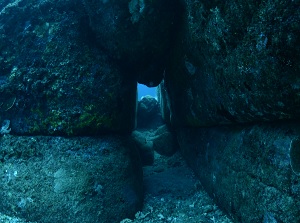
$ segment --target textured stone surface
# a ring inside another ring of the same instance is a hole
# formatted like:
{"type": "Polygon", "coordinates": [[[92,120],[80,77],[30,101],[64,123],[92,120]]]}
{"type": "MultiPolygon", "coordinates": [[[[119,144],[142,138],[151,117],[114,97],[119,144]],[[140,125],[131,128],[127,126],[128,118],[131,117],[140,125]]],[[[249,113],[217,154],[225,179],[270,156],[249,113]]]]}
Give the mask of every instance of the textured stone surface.
{"type": "Polygon", "coordinates": [[[110,59],[106,53],[93,42],[92,33],[88,24],[89,20],[81,1],[54,1],[50,0],[42,1],[12,0],[1,3],[0,22],[0,68],[0,123],[5,119],[11,120],[12,132],[20,134],[87,135],[94,135],[100,132],[109,131],[119,132],[130,131],[134,128],[135,120],[134,120],[136,101],[136,80],[127,80],[126,75],[122,75],[120,70],[116,63],[110,59]]]}
{"type": "Polygon", "coordinates": [[[135,143],[140,155],[142,164],[144,166],[149,166],[153,165],[154,161],[154,156],[153,143],[151,139],[152,133],[149,131],[138,131],[136,130],[132,132],[132,137],[135,143]]]}
{"type": "Polygon", "coordinates": [[[299,162],[299,148],[294,148],[298,143],[300,132],[299,124],[261,124],[261,125],[233,127],[234,126],[191,129],[182,129],[178,131],[178,139],[181,151],[191,167],[198,176],[205,188],[218,204],[223,209],[238,222],[250,223],[271,222],[280,222],[287,223],[300,221],[300,183],[299,172],[297,172],[298,165],[291,163],[292,160],[297,163],[299,162]]]}
{"type": "Polygon", "coordinates": [[[114,223],[128,217],[132,217],[141,207],[143,196],[142,169],[138,153],[133,142],[124,137],[108,137],[94,138],[86,137],[80,138],[44,137],[21,137],[6,135],[0,138],[0,157],[1,163],[0,170],[1,174],[0,187],[1,194],[0,205],[0,212],[12,216],[20,217],[27,220],[46,223],[55,222],[93,223],[97,222],[114,223]]]}
{"type": "Polygon", "coordinates": [[[165,84],[169,95],[170,101],[172,123],[177,125],[194,126],[209,126],[220,124],[243,123],[257,121],[266,121],[282,119],[298,119],[300,114],[300,45],[300,10],[294,10],[299,8],[300,0],[290,1],[281,0],[271,1],[252,1],[246,0],[214,1],[203,1],[185,0],[185,16],[181,32],[179,32],[178,41],[174,49],[172,62],[165,72],[165,84]]]}
{"type": "Polygon", "coordinates": [[[178,0],[108,0],[98,1],[100,0],[82,0],[89,17],[89,24],[94,33],[94,39],[97,45],[103,49],[112,59],[118,61],[124,72],[140,83],[150,86],[156,86],[161,82],[173,41],[176,36],[177,23],[180,18],[180,12],[182,9],[178,0]]]}
{"type": "Polygon", "coordinates": [[[161,155],[170,156],[174,155],[174,153],[178,150],[178,146],[176,142],[176,137],[174,137],[174,132],[172,132],[170,128],[166,125],[161,125],[154,133],[153,138],[152,136],[153,146],[154,151],[155,151],[161,155]]]}

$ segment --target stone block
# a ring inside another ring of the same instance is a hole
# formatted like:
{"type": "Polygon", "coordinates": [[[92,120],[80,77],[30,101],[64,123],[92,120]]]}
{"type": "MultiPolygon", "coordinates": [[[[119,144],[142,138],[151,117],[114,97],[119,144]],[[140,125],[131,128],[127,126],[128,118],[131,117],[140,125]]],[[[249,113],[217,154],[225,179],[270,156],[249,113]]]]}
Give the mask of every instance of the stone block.
{"type": "Polygon", "coordinates": [[[214,126],[220,124],[230,124],[293,119],[299,119],[300,111],[300,48],[299,44],[300,38],[300,11],[294,9],[299,7],[299,1],[251,1],[247,0],[213,1],[203,1],[185,0],[185,14],[181,31],[178,36],[178,41],[173,50],[172,61],[167,68],[165,74],[165,84],[168,94],[171,111],[171,121],[174,125],[195,127],[208,126],[214,126]]]}
{"type": "Polygon", "coordinates": [[[98,222],[113,223],[118,222],[125,218],[132,218],[136,212],[140,210],[143,198],[142,165],[134,143],[126,137],[114,136],[109,136],[98,138],[85,137],[69,138],[43,136],[31,137],[6,135],[0,138],[0,157],[1,163],[0,170],[1,174],[0,187],[1,194],[0,205],[0,212],[12,216],[20,217],[29,221],[48,223],[53,222],[93,223],[98,222]]]}
{"type": "Polygon", "coordinates": [[[222,209],[223,209],[238,222],[250,223],[271,222],[280,222],[287,223],[300,221],[300,188],[299,165],[299,139],[300,131],[299,124],[262,124],[258,125],[227,127],[217,127],[193,129],[186,128],[178,130],[178,140],[181,152],[191,167],[199,178],[203,186],[222,209]],[[275,219],[275,221],[267,221],[263,219],[275,219]]]}

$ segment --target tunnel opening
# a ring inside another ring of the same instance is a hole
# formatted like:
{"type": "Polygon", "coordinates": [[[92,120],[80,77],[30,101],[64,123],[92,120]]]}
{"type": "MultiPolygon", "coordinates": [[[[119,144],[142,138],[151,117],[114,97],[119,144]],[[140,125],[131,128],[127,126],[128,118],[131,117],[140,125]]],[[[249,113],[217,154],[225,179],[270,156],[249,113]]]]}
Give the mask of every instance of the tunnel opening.
{"type": "Polygon", "coordinates": [[[137,88],[138,92],[138,101],[139,101],[144,97],[148,95],[153,97],[157,99],[157,87],[147,87],[147,86],[142,84],[138,84],[137,88]]]}
{"type": "Polygon", "coordinates": [[[145,85],[141,84],[138,84],[137,87],[137,129],[152,130],[156,129],[159,126],[163,124],[163,121],[161,115],[160,107],[159,103],[157,99],[158,92],[157,91],[157,87],[149,87],[145,85]]]}

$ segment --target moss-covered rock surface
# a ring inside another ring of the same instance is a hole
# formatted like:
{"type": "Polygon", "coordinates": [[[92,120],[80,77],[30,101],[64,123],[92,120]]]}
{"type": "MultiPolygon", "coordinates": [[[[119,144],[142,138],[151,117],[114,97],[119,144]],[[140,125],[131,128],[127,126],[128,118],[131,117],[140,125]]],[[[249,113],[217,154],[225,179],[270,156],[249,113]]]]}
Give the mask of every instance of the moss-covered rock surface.
{"type": "Polygon", "coordinates": [[[0,20],[0,93],[0,114],[1,124],[4,119],[11,120],[12,132],[19,134],[85,135],[93,135],[103,132],[111,131],[116,132],[127,132],[133,130],[136,99],[136,80],[126,79],[126,75],[122,75],[118,65],[111,60],[109,56],[94,43],[92,38],[93,34],[88,25],[89,18],[81,1],[35,1],[19,0],[17,1],[6,1],[1,5],[0,20]]]}

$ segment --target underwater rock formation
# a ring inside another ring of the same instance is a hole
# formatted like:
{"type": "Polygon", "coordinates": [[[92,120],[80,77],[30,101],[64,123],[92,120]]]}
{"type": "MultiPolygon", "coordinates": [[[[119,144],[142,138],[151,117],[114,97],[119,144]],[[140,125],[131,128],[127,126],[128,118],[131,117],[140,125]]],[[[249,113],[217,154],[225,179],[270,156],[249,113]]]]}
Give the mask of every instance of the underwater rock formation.
{"type": "Polygon", "coordinates": [[[174,48],[172,62],[165,72],[165,83],[170,101],[172,124],[197,127],[204,126],[212,126],[220,124],[244,123],[260,121],[267,121],[293,119],[298,119],[300,115],[300,62],[300,10],[294,10],[300,6],[299,1],[244,1],[240,0],[220,1],[203,1],[185,0],[185,13],[183,25],[174,48]]]}
{"type": "Polygon", "coordinates": [[[141,161],[143,166],[149,166],[153,165],[154,161],[154,154],[153,143],[151,139],[151,137],[152,133],[148,131],[138,131],[136,130],[132,132],[132,137],[135,143],[140,155],[141,161]]]}
{"type": "Polygon", "coordinates": [[[282,222],[287,223],[300,221],[299,209],[300,199],[300,181],[299,174],[300,152],[299,148],[292,148],[295,146],[294,142],[299,140],[300,132],[299,124],[261,124],[250,126],[238,126],[232,127],[228,126],[193,129],[182,129],[178,131],[178,140],[182,154],[201,181],[204,187],[222,209],[223,209],[238,222],[249,223],[258,222],[263,222],[263,218],[271,217],[276,220],[271,222],[282,222]]]}
{"type": "Polygon", "coordinates": [[[173,46],[173,41],[177,35],[178,20],[180,19],[182,8],[179,0],[105,0],[101,1],[95,0],[82,0],[89,18],[89,26],[92,32],[96,44],[107,53],[107,55],[117,61],[123,72],[127,78],[135,79],[140,83],[151,87],[156,86],[161,82],[165,68],[166,68],[171,47],[173,46]]]}
{"type": "Polygon", "coordinates": [[[32,135],[33,134],[56,135],[95,135],[105,132],[129,132],[133,130],[135,124],[136,88],[136,80],[129,80],[121,72],[117,65],[94,43],[87,23],[88,17],[81,1],[31,1],[21,0],[3,4],[0,16],[0,47],[1,51],[0,64],[1,69],[0,76],[0,122],[6,119],[11,121],[12,133],[32,135]]]}
{"type": "Polygon", "coordinates": [[[288,2],[283,0],[273,1],[202,1],[184,0],[185,7],[184,18],[173,52],[173,58],[166,70],[164,81],[159,88],[160,92],[158,99],[161,105],[163,117],[177,132],[180,150],[207,190],[217,203],[237,222],[253,223],[268,222],[299,222],[300,199],[299,190],[299,127],[288,123],[300,120],[300,90],[299,86],[300,60],[300,20],[299,1],[288,2]]]}
{"type": "Polygon", "coordinates": [[[150,130],[151,129],[155,129],[159,126],[163,124],[163,121],[160,112],[160,106],[157,100],[153,97],[148,95],[149,96],[144,96],[139,102],[138,100],[137,111],[137,129],[146,129],[150,130]]]}
{"type": "Polygon", "coordinates": [[[141,164],[138,153],[133,142],[126,137],[108,136],[99,138],[83,137],[70,138],[42,136],[14,136],[6,135],[0,138],[0,157],[1,163],[0,170],[1,174],[0,189],[1,193],[0,206],[0,212],[8,215],[15,216],[31,221],[47,223],[54,222],[92,223],[97,222],[120,222],[123,218],[132,217],[141,208],[143,197],[143,189],[141,164]]]}
{"type": "Polygon", "coordinates": [[[116,222],[123,218],[132,217],[142,204],[142,192],[140,155],[134,150],[138,144],[145,165],[153,164],[153,148],[164,155],[173,155],[177,145],[168,147],[174,142],[173,133],[177,133],[180,150],[212,197],[235,221],[248,223],[275,222],[299,222],[300,129],[289,121],[300,121],[300,19],[299,0],[254,1],[234,0],[225,1],[163,0],[8,0],[0,2],[0,120],[1,125],[0,152],[1,169],[3,176],[0,186],[2,193],[0,212],[42,222],[116,222]],[[168,126],[157,130],[156,138],[148,133],[136,132],[131,136],[137,117],[139,130],[155,129],[161,121],[156,100],[147,98],[139,103],[138,118],[136,114],[136,82],[155,87],[164,78],[159,87],[158,101],[161,107],[161,114],[168,126]],[[103,136],[110,133],[125,134],[121,135],[103,136]],[[83,138],[79,136],[97,136],[97,138],[83,138]],[[128,141],[130,137],[135,137],[135,143],[128,141]]]}
{"type": "Polygon", "coordinates": [[[172,156],[178,149],[177,141],[175,135],[174,137],[174,132],[172,132],[170,128],[166,125],[161,125],[154,133],[153,137],[152,138],[153,144],[153,148],[158,154],[166,156],[172,156]]]}
{"type": "Polygon", "coordinates": [[[140,208],[142,200],[141,185],[141,166],[139,162],[139,155],[135,153],[135,145],[113,146],[119,141],[119,136],[115,135],[109,140],[113,145],[101,145],[107,138],[102,135],[111,133],[124,134],[124,138],[131,138],[129,133],[135,128],[136,114],[136,85],[138,81],[149,86],[158,85],[163,76],[178,17],[178,1],[146,1],[140,0],[104,1],[80,0],[69,1],[55,0],[9,0],[0,2],[0,113],[2,153],[1,161],[5,177],[0,185],[3,193],[0,211],[40,222],[114,222],[133,215],[140,208]],[[78,138],[78,136],[97,136],[97,139],[85,138],[78,138]],[[58,136],[50,138],[31,135],[46,135],[58,136]],[[65,139],[60,136],[77,136],[72,139],[65,139]]]}

